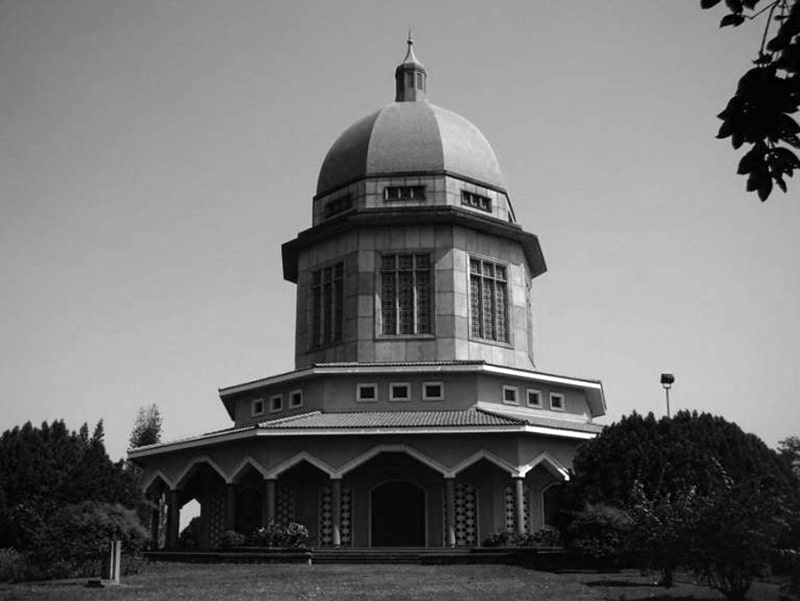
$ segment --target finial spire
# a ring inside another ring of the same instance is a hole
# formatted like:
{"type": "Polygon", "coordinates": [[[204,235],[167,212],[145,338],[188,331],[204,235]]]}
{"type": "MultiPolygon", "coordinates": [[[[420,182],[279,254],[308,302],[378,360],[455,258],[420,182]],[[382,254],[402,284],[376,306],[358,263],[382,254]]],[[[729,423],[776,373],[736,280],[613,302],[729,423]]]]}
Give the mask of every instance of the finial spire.
{"type": "Polygon", "coordinates": [[[415,56],[413,48],[414,42],[411,29],[409,26],[407,41],[407,52],[403,61],[397,68],[395,72],[396,84],[396,102],[425,100],[426,79],[427,75],[424,67],[415,56]]]}

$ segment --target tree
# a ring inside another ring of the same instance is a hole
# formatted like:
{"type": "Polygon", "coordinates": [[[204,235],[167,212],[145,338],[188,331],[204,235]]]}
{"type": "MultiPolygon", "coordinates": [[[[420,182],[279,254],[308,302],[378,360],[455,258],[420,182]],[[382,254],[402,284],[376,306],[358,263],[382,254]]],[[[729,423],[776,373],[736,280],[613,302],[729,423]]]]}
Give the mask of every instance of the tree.
{"type": "Polygon", "coordinates": [[[682,411],[673,418],[655,419],[652,413],[645,417],[635,413],[606,428],[598,437],[580,445],[573,463],[573,473],[566,491],[575,508],[577,499],[595,506],[602,504],[625,512],[633,522],[623,548],[634,552],[642,568],[660,571],[664,585],[670,584],[672,573],[679,567],[689,567],[709,585],[732,599],[741,599],[755,577],[764,571],[798,504],[798,482],[787,462],[754,435],[745,433],[736,425],[719,417],[682,411]]]}
{"type": "Polygon", "coordinates": [[[800,478],[800,438],[796,436],[791,436],[779,442],[778,451],[779,453],[787,462],[796,475],[800,478]]]}
{"type": "Polygon", "coordinates": [[[154,403],[146,407],[140,407],[129,440],[131,449],[153,444],[157,444],[161,441],[162,419],[157,405],[154,403]]]}
{"type": "MultiPolygon", "coordinates": [[[[723,122],[717,137],[721,139],[730,137],[735,150],[746,144],[751,146],[739,162],[737,173],[748,176],[746,190],[756,192],[762,201],[766,201],[773,189],[773,182],[784,192],[788,189],[784,178],[792,176],[795,169],[800,169],[800,159],[791,148],[800,149],[800,126],[791,116],[800,108],[800,0],[724,0],[729,12],[721,18],[720,27],[738,26],[766,15],[762,39],[754,67],[747,71],[740,79],[735,93],[719,117],[723,122]]],[[[715,6],[722,0],[700,0],[701,7],[706,10],[715,6]]]]}
{"type": "Polygon", "coordinates": [[[123,462],[113,463],[107,454],[103,442],[102,424],[98,423],[93,437],[88,439],[88,426],[84,425],[79,432],[69,431],[63,421],[58,420],[35,429],[30,422],[2,433],[0,439],[0,547],[13,547],[20,551],[30,548],[36,534],[44,528],[47,521],[60,508],[66,505],[88,501],[119,504],[134,508],[141,499],[141,495],[132,474],[125,470],[123,462]]]}

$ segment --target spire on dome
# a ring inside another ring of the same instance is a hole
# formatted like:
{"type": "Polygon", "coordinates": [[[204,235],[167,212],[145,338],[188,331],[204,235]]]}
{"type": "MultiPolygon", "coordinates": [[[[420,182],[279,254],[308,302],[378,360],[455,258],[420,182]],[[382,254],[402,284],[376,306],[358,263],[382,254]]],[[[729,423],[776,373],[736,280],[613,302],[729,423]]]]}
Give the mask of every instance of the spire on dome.
{"type": "Polygon", "coordinates": [[[402,63],[397,67],[395,72],[396,86],[396,102],[420,101],[425,100],[426,81],[427,75],[426,71],[423,65],[419,62],[414,53],[413,46],[414,43],[410,28],[407,40],[408,47],[406,55],[402,63]]]}

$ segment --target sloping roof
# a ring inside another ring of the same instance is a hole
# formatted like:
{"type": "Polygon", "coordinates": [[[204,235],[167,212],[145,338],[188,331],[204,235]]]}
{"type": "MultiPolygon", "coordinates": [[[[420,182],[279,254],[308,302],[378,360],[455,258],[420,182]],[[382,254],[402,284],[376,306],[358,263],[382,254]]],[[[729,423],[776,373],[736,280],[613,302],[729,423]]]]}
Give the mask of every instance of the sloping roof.
{"type": "Polygon", "coordinates": [[[305,414],[294,417],[260,423],[258,427],[266,429],[348,429],[381,428],[458,427],[503,426],[516,426],[525,425],[525,421],[511,417],[496,415],[473,408],[465,410],[405,411],[391,411],[328,413],[317,412],[305,414]]]}

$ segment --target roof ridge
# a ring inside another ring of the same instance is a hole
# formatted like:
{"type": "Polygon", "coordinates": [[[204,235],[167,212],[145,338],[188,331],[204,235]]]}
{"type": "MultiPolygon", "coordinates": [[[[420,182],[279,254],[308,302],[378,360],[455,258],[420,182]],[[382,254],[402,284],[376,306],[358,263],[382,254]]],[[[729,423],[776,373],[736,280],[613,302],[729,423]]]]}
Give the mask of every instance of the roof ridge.
{"type": "Polygon", "coordinates": [[[258,427],[264,427],[267,425],[279,424],[288,422],[324,413],[319,410],[312,411],[284,417],[272,420],[268,420],[258,423],[258,427]]]}
{"type": "Polygon", "coordinates": [[[528,421],[524,419],[509,415],[501,411],[502,410],[495,411],[476,404],[470,407],[471,410],[472,408],[475,412],[502,418],[513,422],[519,425],[527,425],[528,421]]]}

